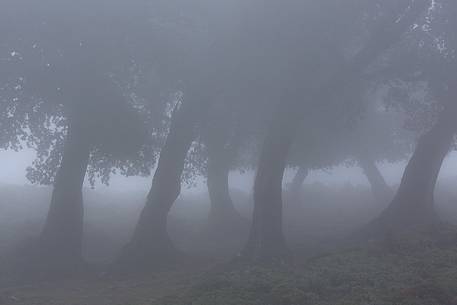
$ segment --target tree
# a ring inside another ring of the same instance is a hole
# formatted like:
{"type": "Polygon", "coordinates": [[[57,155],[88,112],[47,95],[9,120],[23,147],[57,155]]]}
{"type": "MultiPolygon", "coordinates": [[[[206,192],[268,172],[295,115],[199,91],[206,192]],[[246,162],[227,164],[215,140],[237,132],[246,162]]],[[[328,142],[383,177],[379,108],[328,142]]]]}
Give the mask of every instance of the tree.
{"type": "Polygon", "coordinates": [[[300,191],[307,174],[310,170],[330,169],[347,161],[350,156],[348,152],[351,145],[347,143],[357,127],[351,126],[359,123],[355,122],[348,123],[348,120],[356,120],[348,117],[354,114],[343,114],[340,110],[329,112],[326,108],[326,111],[314,111],[311,116],[307,116],[300,127],[300,132],[295,140],[288,157],[288,163],[289,167],[298,167],[289,189],[290,200],[297,202],[301,196],[300,191]]]}
{"type": "MultiPolygon", "coordinates": [[[[245,257],[252,260],[271,261],[281,260],[287,253],[282,232],[281,207],[281,194],[282,178],[286,164],[286,160],[297,129],[308,107],[303,106],[304,95],[300,89],[302,84],[296,80],[285,88],[281,97],[282,102],[274,120],[270,126],[263,148],[258,166],[254,190],[254,199],[255,205],[253,223],[249,240],[244,252],[245,257]]],[[[428,5],[428,1],[398,1],[392,14],[387,14],[380,21],[363,48],[353,57],[350,64],[346,64],[343,68],[332,74],[331,78],[320,85],[310,89],[308,100],[320,102],[332,100],[332,94],[338,94],[353,81],[359,77],[378,56],[400,40],[419,15],[423,13],[428,5]]]]}
{"type": "Polygon", "coordinates": [[[327,111],[322,117],[314,113],[315,121],[306,120],[308,125],[302,127],[302,132],[295,142],[289,157],[289,164],[299,167],[289,189],[292,194],[298,195],[297,190],[299,191],[308,170],[328,168],[342,164],[349,166],[357,165],[361,167],[370,184],[374,198],[380,204],[387,204],[393,191],[387,184],[377,166],[375,162],[396,162],[405,159],[410,151],[410,147],[413,141],[412,132],[405,130],[403,125],[405,120],[404,115],[397,109],[391,108],[383,104],[387,90],[383,83],[371,81],[369,85],[365,84],[356,90],[364,93],[357,97],[361,99],[359,113],[351,114],[352,118],[343,115],[338,111],[337,116],[331,119],[331,123],[326,122],[330,115],[327,111]],[[323,126],[319,126],[320,122],[325,122],[323,126]]]}
{"type": "Polygon", "coordinates": [[[182,105],[178,104],[175,108],[167,138],[160,155],[157,168],[154,175],[152,185],[147,197],[146,204],[141,214],[132,238],[128,245],[124,249],[119,262],[123,264],[139,263],[138,267],[143,268],[149,264],[154,263],[158,260],[162,262],[165,260],[174,260],[178,252],[175,248],[170,239],[167,230],[167,218],[170,209],[180,193],[181,183],[181,177],[187,152],[194,138],[194,127],[195,117],[193,103],[183,103],[182,105]]]}
{"type": "Polygon", "coordinates": [[[363,113],[363,117],[357,123],[356,128],[346,137],[347,152],[350,158],[361,167],[370,185],[375,201],[381,206],[386,205],[391,199],[393,195],[393,190],[385,181],[376,164],[378,162],[397,162],[406,159],[410,152],[410,148],[414,141],[412,132],[405,129],[405,116],[402,112],[384,105],[383,102],[387,88],[382,84],[377,83],[378,87],[366,97],[372,102],[366,102],[366,108],[363,113]]]}
{"type": "Polygon", "coordinates": [[[376,163],[373,159],[365,157],[358,157],[358,164],[362,169],[371,187],[371,190],[375,200],[379,204],[383,204],[388,201],[390,196],[391,196],[392,190],[388,185],[385,180],[378,168],[377,169],[376,163]]]}
{"type": "MultiPolygon", "coordinates": [[[[456,4],[452,1],[439,1],[429,12],[432,16],[427,19],[427,23],[416,42],[424,47],[412,52],[417,54],[410,57],[419,62],[415,70],[408,72],[420,76],[413,78],[427,83],[425,99],[428,103],[427,121],[422,115],[418,123],[412,125],[423,131],[417,143],[415,150],[406,167],[398,190],[394,198],[386,210],[370,224],[370,234],[380,238],[388,234],[401,234],[420,227],[427,227],[439,225],[439,220],[434,210],[434,191],[439,172],[443,161],[452,145],[457,128],[455,117],[457,113],[456,92],[452,84],[456,81],[455,66],[456,68],[455,52],[457,45],[454,31],[455,25],[456,4]],[[417,73],[417,67],[422,71],[417,73]],[[443,49],[439,44],[445,45],[443,49]]],[[[410,106],[408,102],[400,99],[402,107],[410,106]]],[[[413,117],[412,121],[418,119],[413,117]]],[[[421,106],[413,105],[417,108],[421,106]]]]}
{"type": "Polygon", "coordinates": [[[229,176],[231,170],[241,170],[243,166],[240,156],[244,147],[247,143],[250,134],[246,126],[254,123],[247,117],[242,117],[241,112],[242,106],[239,100],[232,98],[229,102],[225,99],[214,103],[208,113],[207,117],[202,125],[200,134],[205,145],[204,149],[199,153],[207,156],[206,168],[202,171],[206,177],[207,186],[210,202],[210,207],[205,235],[209,240],[219,243],[222,239],[227,244],[238,244],[240,237],[244,236],[248,221],[242,217],[235,207],[230,195],[229,176]]]}
{"type": "MultiPolygon", "coordinates": [[[[106,183],[117,167],[123,174],[130,175],[141,173],[148,174],[154,159],[150,143],[145,141],[147,132],[145,123],[148,118],[141,117],[135,107],[132,95],[140,92],[132,84],[131,57],[127,55],[130,44],[121,44],[127,32],[120,29],[111,37],[110,18],[115,17],[109,14],[103,19],[89,17],[87,13],[88,6],[67,7],[56,4],[51,11],[44,11],[41,6],[33,3],[14,3],[7,7],[6,14],[14,12],[16,18],[7,36],[5,46],[13,51],[7,63],[6,88],[13,88],[2,101],[6,104],[1,115],[10,115],[14,120],[7,121],[10,129],[15,130],[14,137],[24,140],[38,152],[38,158],[28,172],[28,178],[33,182],[54,185],[49,213],[37,246],[30,255],[35,266],[41,265],[50,271],[75,270],[82,261],[82,230],[83,218],[82,186],[88,171],[90,183],[98,176],[106,183]],[[117,53],[112,50],[112,44],[118,44],[117,53]],[[67,29],[72,29],[72,35],[67,35],[67,29]]],[[[92,9],[104,9],[98,1],[92,9]]],[[[139,22],[131,25],[144,26],[139,22]]],[[[133,13],[129,18],[137,16],[133,13]]]]}
{"type": "Polygon", "coordinates": [[[177,23],[174,30],[179,33],[176,42],[182,42],[180,50],[183,52],[170,57],[168,62],[171,67],[169,77],[175,85],[176,91],[181,93],[182,99],[175,107],[165,143],[161,150],[156,171],[153,177],[151,189],[148,194],[145,206],[141,214],[132,238],[123,250],[118,259],[119,264],[126,266],[153,267],[161,263],[176,259],[180,254],[171,241],[167,231],[167,217],[170,209],[180,193],[182,177],[186,162],[186,157],[197,135],[196,128],[213,102],[225,89],[225,83],[233,78],[233,72],[237,64],[230,50],[234,47],[226,39],[226,32],[231,30],[231,23],[222,22],[227,16],[222,12],[225,7],[213,6],[206,2],[202,2],[211,13],[207,15],[200,10],[200,6],[189,6],[184,2],[178,1],[167,3],[169,18],[176,15],[187,20],[187,24],[177,23]],[[184,16],[175,8],[181,5],[186,7],[184,16]]]}

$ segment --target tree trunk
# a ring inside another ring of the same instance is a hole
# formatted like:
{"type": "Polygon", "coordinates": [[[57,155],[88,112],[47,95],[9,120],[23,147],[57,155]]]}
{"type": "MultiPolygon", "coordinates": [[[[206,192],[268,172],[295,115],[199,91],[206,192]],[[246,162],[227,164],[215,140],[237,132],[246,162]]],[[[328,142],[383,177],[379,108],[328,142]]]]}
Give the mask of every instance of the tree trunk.
{"type": "MultiPolygon", "coordinates": [[[[223,236],[228,233],[232,233],[239,228],[244,221],[234,206],[229,191],[229,183],[230,161],[224,152],[218,152],[218,150],[212,149],[209,144],[208,150],[209,154],[208,163],[207,184],[210,201],[210,210],[208,218],[208,226],[210,231],[218,235],[223,236]]],[[[218,148],[224,150],[224,147],[218,148]]]]}
{"type": "Polygon", "coordinates": [[[439,221],[434,209],[434,191],[436,183],[443,161],[449,150],[457,130],[457,123],[455,116],[454,106],[442,112],[438,121],[431,130],[424,134],[419,140],[415,150],[404,172],[400,186],[393,200],[389,206],[372,224],[373,235],[388,233],[393,234],[400,233],[408,229],[431,226],[439,221]]]}
{"type": "Polygon", "coordinates": [[[161,151],[157,168],[154,175],[151,188],[149,192],[145,206],[141,214],[132,238],[128,245],[125,248],[119,259],[121,264],[134,264],[141,268],[145,267],[156,262],[163,262],[167,260],[174,260],[178,254],[177,250],[174,246],[167,232],[167,216],[173,204],[179,195],[181,188],[181,177],[184,167],[186,155],[194,139],[195,113],[196,109],[192,109],[193,105],[187,102],[178,107],[174,110],[170,129],[164,146],[161,151]]]}
{"type": "MultiPolygon", "coordinates": [[[[294,139],[295,134],[306,112],[302,99],[303,84],[296,84],[294,90],[278,106],[278,110],[267,134],[262,150],[257,171],[254,188],[254,203],[253,222],[248,242],[241,255],[248,259],[258,261],[277,261],[283,259],[287,253],[282,228],[282,182],[287,156],[294,139]]],[[[320,102],[332,99],[339,92],[358,78],[361,72],[375,60],[378,56],[401,38],[403,34],[415,20],[426,8],[428,4],[427,0],[414,1],[414,5],[409,7],[408,13],[403,15],[398,21],[398,14],[392,14],[377,27],[368,43],[354,58],[352,64],[341,70],[321,86],[313,89],[308,94],[317,102],[313,106],[318,107],[320,102]]],[[[410,5],[405,1],[405,9],[410,5]]]]}
{"type": "Polygon", "coordinates": [[[358,160],[359,165],[362,169],[370,184],[372,193],[375,200],[377,204],[383,205],[387,204],[389,200],[391,200],[392,193],[392,189],[388,186],[384,178],[373,160],[369,159],[370,158],[359,157],[358,160]]]}
{"type": "Polygon", "coordinates": [[[245,259],[262,262],[271,263],[279,262],[286,257],[288,252],[283,234],[282,219],[282,184],[286,163],[287,157],[297,130],[301,120],[301,116],[296,112],[290,112],[296,109],[296,100],[288,105],[282,104],[275,121],[271,125],[263,146],[260,157],[254,184],[254,205],[253,218],[249,240],[242,253],[242,255],[245,259]]]}
{"type": "Polygon", "coordinates": [[[87,139],[88,137],[83,126],[70,123],[61,164],[56,176],[49,210],[44,228],[42,232],[39,247],[44,259],[48,259],[55,267],[70,268],[72,264],[79,264],[82,260],[83,216],[83,201],[82,188],[88,164],[90,152],[90,146],[87,139]]]}
{"type": "Polygon", "coordinates": [[[297,171],[291,183],[289,190],[291,197],[295,200],[299,200],[300,198],[300,191],[306,178],[307,177],[309,172],[308,168],[304,166],[300,166],[297,171]]]}

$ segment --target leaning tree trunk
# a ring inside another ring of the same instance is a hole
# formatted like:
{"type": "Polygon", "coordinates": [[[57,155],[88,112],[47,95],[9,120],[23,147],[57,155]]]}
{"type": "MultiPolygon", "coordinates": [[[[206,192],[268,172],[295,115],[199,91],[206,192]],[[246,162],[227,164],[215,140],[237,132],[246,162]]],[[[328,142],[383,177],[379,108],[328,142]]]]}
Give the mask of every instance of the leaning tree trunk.
{"type": "Polygon", "coordinates": [[[397,234],[412,228],[421,227],[426,227],[438,223],[438,218],[434,209],[434,191],[436,183],[443,161],[449,150],[457,130],[457,122],[455,118],[456,111],[451,111],[456,107],[451,107],[452,109],[448,109],[442,112],[438,121],[431,130],[424,134],[419,140],[414,153],[411,158],[404,172],[400,186],[393,200],[389,206],[371,225],[371,234],[377,235],[386,233],[393,234],[397,234]]]}
{"type": "Polygon", "coordinates": [[[309,171],[307,167],[302,165],[298,169],[290,185],[289,191],[291,195],[291,198],[295,200],[299,200],[300,198],[300,191],[303,185],[305,180],[308,175],[309,171]]]}
{"type": "MultiPolygon", "coordinates": [[[[253,224],[248,242],[241,255],[251,260],[260,260],[275,261],[283,259],[287,253],[282,230],[282,180],[286,164],[287,156],[294,139],[294,135],[305,115],[305,108],[299,99],[304,88],[297,86],[296,93],[287,97],[286,101],[281,103],[265,140],[258,166],[254,189],[254,201],[253,224]]],[[[428,0],[419,0],[411,6],[409,1],[402,2],[402,7],[408,11],[399,20],[397,14],[386,17],[375,30],[365,47],[356,55],[351,64],[337,73],[325,83],[310,91],[308,95],[318,102],[334,99],[336,94],[358,79],[362,71],[372,63],[375,59],[392,45],[401,39],[402,35],[416,19],[428,6],[428,0]]],[[[314,104],[316,108],[320,104],[314,104]]]]}
{"type": "Polygon", "coordinates": [[[387,184],[384,178],[373,160],[368,158],[363,157],[359,157],[358,160],[359,165],[362,169],[370,184],[372,193],[375,200],[377,204],[384,205],[388,203],[391,198],[392,194],[392,190],[387,184]]]}
{"type": "Polygon", "coordinates": [[[41,254],[40,259],[48,260],[54,267],[67,269],[82,262],[83,215],[83,201],[82,188],[88,164],[90,149],[88,138],[83,126],[71,123],[69,127],[62,160],[61,164],[56,176],[49,210],[44,228],[42,232],[39,247],[41,254]]]}
{"type": "Polygon", "coordinates": [[[168,234],[167,227],[167,218],[170,210],[180,193],[181,187],[181,177],[184,167],[186,155],[194,139],[194,133],[196,109],[192,109],[193,105],[187,102],[178,107],[178,105],[174,111],[168,136],[165,144],[161,151],[157,168],[154,175],[151,188],[149,192],[145,206],[142,212],[131,240],[124,249],[119,259],[120,264],[137,265],[141,268],[151,265],[157,262],[161,263],[168,260],[174,260],[179,253],[173,244],[168,234]]]}

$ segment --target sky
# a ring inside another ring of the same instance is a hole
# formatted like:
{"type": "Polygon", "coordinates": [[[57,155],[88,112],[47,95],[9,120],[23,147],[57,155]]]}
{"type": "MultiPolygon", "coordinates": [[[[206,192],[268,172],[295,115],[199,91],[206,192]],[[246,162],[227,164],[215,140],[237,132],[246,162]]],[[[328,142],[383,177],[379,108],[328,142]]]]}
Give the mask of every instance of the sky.
{"type": "MultiPolygon", "coordinates": [[[[33,162],[34,156],[34,152],[28,149],[19,152],[9,151],[0,151],[0,183],[20,185],[30,184],[25,176],[27,167],[33,162]]],[[[367,181],[360,168],[356,167],[348,168],[340,166],[330,171],[313,171],[307,178],[306,183],[310,183],[319,182],[327,184],[341,184],[350,183],[354,185],[367,185],[367,181]]],[[[98,189],[106,191],[113,190],[119,190],[128,192],[133,191],[140,191],[147,192],[151,182],[151,177],[128,177],[116,176],[112,179],[109,187],[103,186],[97,186],[98,189]]],[[[379,165],[383,175],[388,183],[392,185],[398,184],[401,178],[402,172],[405,166],[405,162],[393,164],[381,164],[379,165]]],[[[230,176],[230,186],[234,188],[248,191],[252,189],[254,174],[253,172],[248,172],[242,175],[236,172],[232,172],[230,176]]],[[[440,177],[455,178],[457,185],[457,152],[452,152],[446,159],[441,170],[440,177]]],[[[199,179],[196,187],[192,189],[185,187],[183,189],[183,193],[197,193],[205,190],[204,179],[199,179]]],[[[286,184],[293,176],[293,171],[287,171],[285,178],[286,184]]]]}

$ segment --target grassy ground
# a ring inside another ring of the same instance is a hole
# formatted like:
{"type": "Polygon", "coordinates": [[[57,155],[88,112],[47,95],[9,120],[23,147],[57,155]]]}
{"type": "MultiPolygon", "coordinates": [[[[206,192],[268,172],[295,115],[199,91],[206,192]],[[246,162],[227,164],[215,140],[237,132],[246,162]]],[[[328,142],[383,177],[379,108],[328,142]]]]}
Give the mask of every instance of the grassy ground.
{"type": "Polygon", "coordinates": [[[389,249],[374,246],[342,251],[322,256],[292,265],[275,268],[249,267],[239,267],[207,277],[201,282],[178,295],[166,297],[151,303],[155,305],[457,305],[457,243],[453,244],[449,241],[443,244],[426,239],[409,243],[400,243],[389,249]]]}
{"type": "Polygon", "coordinates": [[[98,274],[89,274],[85,276],[74,279],[55,281],[30,283],[21,285],[10,285],[0,288],[0,304],[3,305],[147,305],[155,302],[161,298],[185,290],[196,282],[201,281],[201,275],[207,270],[203,265],[192,268],[153,273],[149,276],[137,277],[126,277],[122,278],[110,276],[102,273],[98,274]]]}
{"type": "Polygon", "coordinates": [[[444,243],[424,239],[408,243],[396,243],[393,247],[387,248],[373,245],[338,251],[286,265],[271,268],[237,265],[217,264],[209,266],[200,262],[177,270],[155,273],[143,278],[118,279],[101,274],[81,279],[6,287],[0,288],[0,304],[37,305],[457,305],[457,244],[448,239],[444,243]]]}

